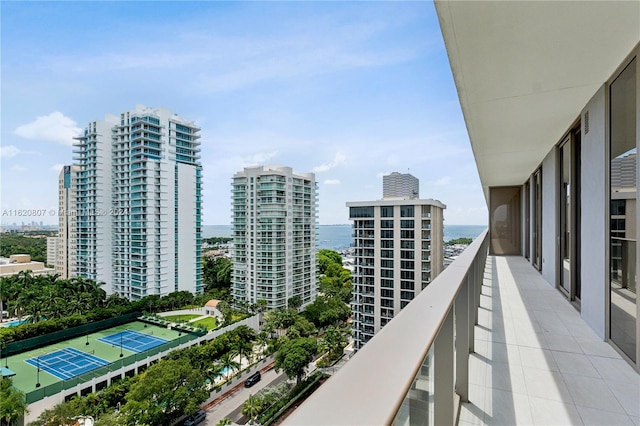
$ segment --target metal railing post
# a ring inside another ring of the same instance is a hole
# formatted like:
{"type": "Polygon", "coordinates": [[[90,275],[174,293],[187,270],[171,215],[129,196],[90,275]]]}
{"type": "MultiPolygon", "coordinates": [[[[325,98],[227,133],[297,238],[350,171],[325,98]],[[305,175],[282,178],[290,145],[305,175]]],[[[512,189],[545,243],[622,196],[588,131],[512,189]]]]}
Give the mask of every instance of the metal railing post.
{"type": "Polygon", "coordinates": [[[456,330],[455,335],[456,362],[455,379],[455,389],[461,399],[461,402],[468,402],[469,388],[468,384],[469,380],[469,364],[470,342],[469,336],[470,324],[469,319],[473,306],[469,304],[469,286],[472,279],[470,274],[468,274],[462,287],[455,300],[455,326],[456,330]]]}
{"type": "Polygon", "coordinates": [[[453,306],[449,311],[434,342],[434,425],[451,425],[454,421],[454,368],[453,345],[453,306]]]}

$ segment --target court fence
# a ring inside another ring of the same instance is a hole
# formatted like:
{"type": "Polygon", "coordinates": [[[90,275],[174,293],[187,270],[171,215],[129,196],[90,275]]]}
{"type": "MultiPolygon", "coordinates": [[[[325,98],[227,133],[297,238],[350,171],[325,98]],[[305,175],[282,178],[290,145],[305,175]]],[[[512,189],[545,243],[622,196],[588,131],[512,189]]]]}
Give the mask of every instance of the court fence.
{"type": "MultiPolygon", "coordinates": [[[[209,341],[225,333],[243,325],[258,330],[259,326],[259,314],[214,331],[198,337],[195,333],[189,333],[151,349],[121,358],[106,366],[98,368],[70,379],[57,382],[25,393],[27,404],[32,404],[48,397],[58,396],[62,398],[62,392],[75,388],[76,392],[80,391],[84,395],[81,385],[88,384],[91,392],[97,390],[97,384],[103,382],[107,384],[119,379],[131,372],[135,374],[158,360],[163,358],[173,351],[209,341]]],[[[40,407],[30,407],[29,418],[35,419],[44,408],[52,406],[62,401],[51,402],[40,407]]]]}
{"type": "Polygon", "coordinates": [[[65,380],[42,387],[26,393],[26,403],[30,404],[46,397],[55,395],[61,392],[72,388],[87,382],[91,382],[95,379],[109,374],[115,372],[120,372],[123,368],[134,364],[139,361],[144,361],[162,352],[167,352],[175,348],[196,338],[196,335],[183,335],[178,338],[146,351],[121,358],[105,366],[93,370],[70,379],[65,380]]]}
{"type": "Polygon", "coordinates": [[[79,326],[57,331],[44,335],[30,338],[14,342],[7,343],[4,352],[4,356],[8,356],[36,349],[87,334],[99,331],[131,322],[136,320],[142,314],[139,312],[132,312],[116,317],[88,323],[79,326]]]}

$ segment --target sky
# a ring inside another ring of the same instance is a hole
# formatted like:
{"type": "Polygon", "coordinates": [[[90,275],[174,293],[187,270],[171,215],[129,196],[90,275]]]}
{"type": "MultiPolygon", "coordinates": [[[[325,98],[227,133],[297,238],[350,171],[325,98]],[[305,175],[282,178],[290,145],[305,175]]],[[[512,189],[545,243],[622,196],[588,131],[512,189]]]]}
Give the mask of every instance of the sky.
{"type": "Polygon", "coordinates": [[[382,175],[393,172],[410,173],[420,180],[420,197],[437,199],[447,205],[444,224],[486,224],[486,206],[433,2],[225,2],[203,1],[23,2],[1,1],[0,211],[2,224],[37,221],[57,225],[58,175],[63,165],[73,163],[73,138],[92,120],[134,109],[137,104],[167,108],[200,126],[203,174],[203,225],[230,225],[231,175],[249,166],[272,164],[286,165],[301,173],[314,172],[319,186],[319,224],[349,224],[346,202],[379,200],[382,196],[382,175]],[[35,210],[39,216],[16,216],[26,210],[35,210]]]}

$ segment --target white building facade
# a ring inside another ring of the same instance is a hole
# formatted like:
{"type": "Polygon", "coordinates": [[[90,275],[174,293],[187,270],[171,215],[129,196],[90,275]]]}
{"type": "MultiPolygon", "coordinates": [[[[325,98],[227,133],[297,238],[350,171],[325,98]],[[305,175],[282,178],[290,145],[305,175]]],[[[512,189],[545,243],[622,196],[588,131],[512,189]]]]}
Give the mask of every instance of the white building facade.
{"type": "Polygon", "coordinates": [[[256,303],[260,300],[266,300],[268,309],[287,308],[290,299],[298,296],[304,305],[314,300],[317,292],[316,257],[317,199],[317,185],[313,173],[300,174],[285,166],[261,166],[246,168],[233,176],[232,189],[232,223],[234,240],[232,286],[232,295],[236,302],[256,303]]]}
{"type": "Polygon", "coordinates": [[[91,122],[76,145],[79,170],[76,188],[76,226],[77,274],[106,283],[105,290],[135,300],[151,294],[164,295],[177,291],[198,292],[202,290],[201,253],[202,168],[200,162],[199,129],[193,122],[178,116],[167,109],[137,106],[135,110],[127,111],[106,121],[91,122]]]}
{"type": "Polygon", "coordinates": [[[416,177],[409,175],[403,179],[411,185],[398,185],[393,197],[375,201],[348,202],[349,218],[353,221],[354,249],[353,296],[352,300],[354,349],[360,349],[443,270],[443,211],[447,206],[436,200],[418,198],[416,177]]]}
{"type": "Polygon", "coordinates": [[[75,231],[77,209],[76,208],[76,176],[80,166],[65,165],[60,173],[58,181],[59,204],[58,211],[58,240],[56,248],[56,256],[55,267],[56,273],[63,279],[72,278],[76,269],[75,264],[75,231]]]}

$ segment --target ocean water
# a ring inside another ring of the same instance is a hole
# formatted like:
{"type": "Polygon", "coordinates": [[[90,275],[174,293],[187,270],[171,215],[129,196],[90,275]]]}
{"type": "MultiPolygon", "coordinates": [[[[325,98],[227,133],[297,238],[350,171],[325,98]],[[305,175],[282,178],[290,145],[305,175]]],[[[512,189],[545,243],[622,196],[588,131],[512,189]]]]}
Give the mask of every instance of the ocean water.
{"type": "MultiPolygon", "coordinates": [[[[320,225],[318,228],[318,234],[317,239],[319,248],[338,250],[348,248],[352,242],[352,229],[350,224],[344,225],[320,225]]],[[[459,238],[470,238],[475,239],[487,227],[482,225],[445,225],[444,230],[444,241],[448,241],[459,238]]],[[[231,225],[203,225],[203,238],[220,237],[231,237],[231,225]]]]}

